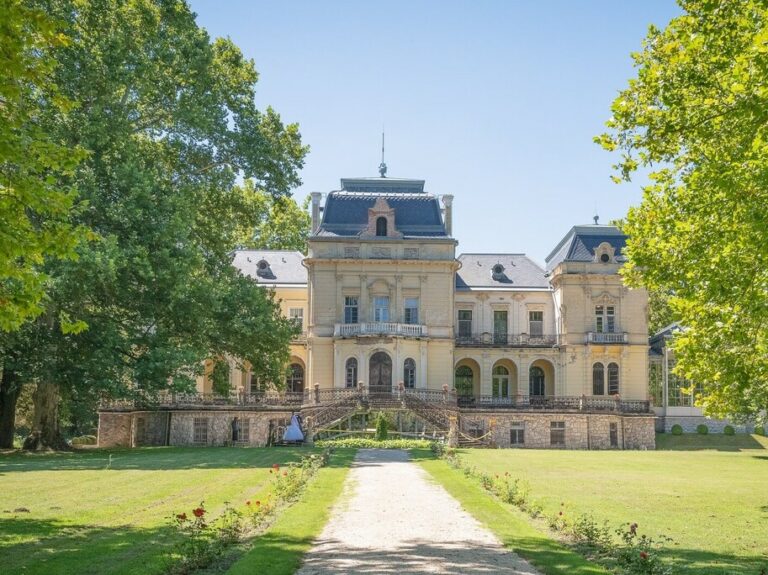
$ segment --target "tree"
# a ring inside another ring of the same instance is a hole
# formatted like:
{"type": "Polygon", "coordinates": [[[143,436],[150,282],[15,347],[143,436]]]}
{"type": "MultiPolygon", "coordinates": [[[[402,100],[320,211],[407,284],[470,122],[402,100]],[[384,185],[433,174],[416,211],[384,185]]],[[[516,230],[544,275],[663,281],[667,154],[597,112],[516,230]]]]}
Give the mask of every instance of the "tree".
{"type": "Polygon", "coordinates": [[[641,52],[633,55],[638,74],[613,102],[609,131],[597,139],[606,149],[622,151],[615,180],[628,180],[640,168],[650,168],[650,184],[644,190],[642,203],[630,210],[624,228],[629,235],[627,251],[630,260],[625,270],[627,281],[667,295],[671,314],[687,328],[674,340],[679,375],[704,384],[704,394],[697,400],[708,416],[765,417],[768,398],[768,6],[756,0],[680,0],[685,14],[672,20],[663,31],[651,26],[641,52]]]}
{"type": "MultiPolygon", "coordinates": [[[[60,24],[40,10],[18,0],[1,0],[0,5],[0,331],[14,330],[43,311],[41,303],[46,291],[46,278],[41,265],[46,257],[68,258],[75,255],[74,248],[83,237],[83,230],[72,224],[68,217],[75,204],[74,187],[63,182],[60,176],[70,174],[83,154],[76,146],[64,146],[41,128],[40,119],[49,110],[65,110],[69,104],[58,92],[52,79],[55,68],[55,51],[66,44],[66,36],[60,31],[60,24]]],[[[10,397],[11,390],[3,385],[2,397],[10,397]]]]}
{"type": "Polygon", "coordinates": [[[300,207],[293,198],[283,196],[275,197],[262,189],[257,189],[253,181],[249,179],[238,190],[244,200],[243,211],[249,215],[243,220],[236,233],[238,245],[243,248],[296,250],[306,253],[311,224],[311,218],[308,211],[309,196],[300,207]]]}
{"type": "MultiPolygon", "coordinates": [[[[280,381],[294,327],[281,316],[273,297],[231,266],[231,251],[237,246],[237,229],[249,214],[241,187],[234,185],[238,175],[253,179],[258,188],[277,198],[285,196],[300,182],[297,174],[306,152],[296,125],[285,126],[271,107],[262,113],[254,107],[254,87],[258,74],[230,40],[213,40],[197,26],[187,4],[178,0],[51,0],[43,3],[50,14],[67,24],[69,43],[59,53],[55,80],[62,94],[74,104],[67,114],[51,114],[45,118],[44,128],[67,145],[78,145],[89,152],[72,177],[89,208],[76,215],[76,222],[91,229],[95,239],[79,247],[77,261],[51,262],[46,269],[53,279],[47,311],[28,331],[36,333],[36,345],[49,351],[34,369],[21,365],[36,383],[34,428],[27,448],[61,446],[57,409],[60,392],[74,390],[81,396],[148,396],[165,389],[189,390],[206,357],[235,356],[251,363],[257,376],[280,381]],[[70,330],[62,330],[62,320],[69,318],[70,330]]],[[[20,358],[28,357],[29,347],[12,348],[20,358]]]]}

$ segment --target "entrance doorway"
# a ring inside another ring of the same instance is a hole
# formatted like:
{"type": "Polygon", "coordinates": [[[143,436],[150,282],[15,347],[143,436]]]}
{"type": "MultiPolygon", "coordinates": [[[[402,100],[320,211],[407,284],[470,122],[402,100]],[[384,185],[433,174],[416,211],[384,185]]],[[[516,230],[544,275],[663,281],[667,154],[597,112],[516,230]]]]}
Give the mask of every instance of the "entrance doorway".
{"type": "Polygon", "coordinates": [[[369,382],[369,387],[378,388],[382,391],[391,391],[392,383],[392,361],[389,355],[384,352],[376,352],[370,357],[369,370],[370,375],[369,382]]]}

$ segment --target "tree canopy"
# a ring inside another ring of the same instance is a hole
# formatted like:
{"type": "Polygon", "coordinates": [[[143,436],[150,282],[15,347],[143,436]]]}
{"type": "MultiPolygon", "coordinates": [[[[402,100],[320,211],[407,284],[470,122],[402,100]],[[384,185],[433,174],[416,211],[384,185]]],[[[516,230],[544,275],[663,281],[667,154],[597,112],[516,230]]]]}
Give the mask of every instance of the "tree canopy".
{"type": "Polygon", "coordinates": [[[62,33],[60,23],[41,10],[19,1],[5,0],[0,3],[0,331],[15,330],[42,311],[41,303],[46,291],[46,277],[41,266],[46,257],[70,258],[75,256],[74,248],[84,236],[84,230],[70,222],[69,215],[75,204],[75,194],[71,184],[62,180],[61,176],[70,174],[84,154],[77,146],[66,146],[41,127],[41,118],[52,111],[64,111],[69,103],[57,91],[52,79],[56,65],[55,50],[66,45],[68,38],[62,33]]]}
{"type": "Polygon", "coordinates": [[[229,355],[248,361],[260,379],[282,382],[294,325],[282,316],[272,296],[232,267],[231,255],[254,213],[249,188],[290,205],[289,191],[301,182],[297,176],[308,148],[302,145],[297,125],[284,125],[274,109],[258,110],[254,102],[257,74],[252,62],[228,39],[211,40],[185,2],[178,0],[40,0],[45,13],[65,25],[67,40],[57,51],[51,82],[71,106],[44,115],[39,122],[46,134],[69,149],[83,149],[87,155],[63,182],[76,186],[84,207],[70,217],[74,225],[88,229],[91,237],[76,248],[77,260],[47,260],[43,271],[52,279],[45,311],[24,333],[0,343],[6,365],[14,357],[13,368],[27,380],[37,382],[35,424],[47,429],[43,443],[54,443],[57,432],[47,423],[57,419],[48,412],[60,391],[76,396],[149,394],[170,387],[189,389],[205,358],[229,355]],[[24,364],[25,358],[41,358],[34,366],[24,364]],[[253,184],[236,185],[238,175],[253,184]],[[31,353],[30,344],[47,353],[31,353]]]}
{"type": "Polygon", "coordinates": [[[673,344],[678,358],[677,373],[704,385],[704,393],[697,401],[710,416],[764,417],[768,398],[768,6],[758,0],[680,0],[684,14],[672,20],[663,31],[651,26],[641,51],[633,55],[638,74],[613,102],[608,132],[597,139],[605,149],[621,151],[616,180],[629,180],[640,167],[650,169],[650,183],[644,190],[642,203],[630,210],[623,229],[629,234],[627,252],[630,261],[625,270],[629,282],[666,295],[671,313],[685,328],[673,344]]]}

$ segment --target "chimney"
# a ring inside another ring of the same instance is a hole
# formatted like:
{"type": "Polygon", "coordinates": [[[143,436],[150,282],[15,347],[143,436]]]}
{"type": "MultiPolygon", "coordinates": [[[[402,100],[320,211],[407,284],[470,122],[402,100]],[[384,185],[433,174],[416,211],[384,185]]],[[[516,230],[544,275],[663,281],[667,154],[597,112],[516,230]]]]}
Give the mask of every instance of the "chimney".
{"type": "Polygon", "coordinates": [[[317,230],[320,224],[320,205],[322,193],[318,192],[311,192],[311,234],[314,234],[317,230]]]}
{"type": "Polygon", "coordinates": [[[452,195],[443,195],[442,200],[444,207],[444,223],[447,235],[452,237],[452,203],[454,196],[452,195]]]}

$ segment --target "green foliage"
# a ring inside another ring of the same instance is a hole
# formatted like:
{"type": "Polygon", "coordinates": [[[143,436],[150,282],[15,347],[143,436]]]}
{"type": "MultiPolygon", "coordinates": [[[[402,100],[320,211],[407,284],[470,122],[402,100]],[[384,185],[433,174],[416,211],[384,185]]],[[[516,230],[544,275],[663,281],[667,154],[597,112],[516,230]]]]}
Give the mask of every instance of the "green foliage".
{"type": "Polygon", "coordinates": [[[230,391],[230,367],[228,362],[224,360],[215,360],[210,377],[212,382],[212,388],[214,393],[224,396],[228,396],[230,391]]]}
{"type": "Polygon", "coordinates": [[[674,339],[678,375],[705,385],[699,404],[707,415],[743,419],[760,417],[768,405],[768,266],[768,130],[767,113],[768,57],[766,38],[768,6],[756,0],[731,1],[682,0],[683,15],[673,19],[663,31],[651,26],[641,52],[633,55],[638,74],[613,102],[609,132],[595,139],[607,150],[621,151],[616,180],[627,180],[640,168],[652,169],[641,205],[630,210],[623,228],[630,236],[626,250],[629,260],[624,272],[629,283],[666,295],[671,315],[687,328],[674,339]]]}
{"type": "Polygon", "coordinates": [[[678,436],[683,434],[683,428],[679,424],[675,424],[671,427],[671,431],[672,435],[674,435],[678,436]]]}
{"type": "Polygon", "coordinates": [[[723,434],[731,436],[735,434],[735,430],[733,426],[729,425],[726,425],[723,430],[723,434]]]}
{"type": "Polygon", "coordinates": [[[766,432],[764,426],[758,426],[760,425],[754,427],[754,434],[761,436],[765,436],[766,432]]]}
{"type": "Polygon", "coordinates": [[[708,427],[704,424],[699,424],[696,429],[697,433],[700,435],[707,435],[709,431],[708,427]]]}
{"type": "Polygon", "coordinates": [[[384,412],[379,412],[377,416],[376,423],[376,428],[375,437],[377,441],[384,441],[388,439],[389,422],[384,412]]]}
{"type": "Polygon", "coordinates": [[[392,439],[380,440],[371,438],[359,437],[349,437],[349,438],[315,441],[317,447],[349,448],[362,449],[366,448],[389,449],[429,449],[438,442],[433,442],[429,440],[415,439],[392,439]]]}
{"type": "MultiPolygon", "coordinates": [[[[282,316],[273,295],[231,267],[231,253],[238,245],[240,228],[253,214],[248,189],[273,197],[270,202],[291,205],[288,194],[300,181],[298,175],[306,152],[296,125],[284,125],[275,110],[258,111],[254,105],[256,70],[229,39],[211,40],[185,2],[142,0],[84,2],[52,0],[46,4],[48,13],[64,26],[65,39],[56,52],[56,66],[48,74],[59,98],[69,103],[65,112],[50,107],[39,119],[40,130],[68,150],[81,149],[87,155],[65,179],[51,169],[52,186],[75,186],[84,204],[70,217],[73,229],[88,228],[91,241],[77,245],[75,260],[46,260],[43,270],[51,279],[45,313],[13,341],[0,341],[0,361],[7,366],[11,356],[24,381],[38,380],[96,396],[150,395],[169,386],[179,390],[190,390],[205,358],[230,356],[249,363],[257,379],[281,384],[295,327],[282,316]],[[236,185],[240,175],[251,184],[236,185]]],[[[63,251],[71,251],[72,241],[55,240],[63,251]]],[[[271,213],[290,213],[270,205],[271,213]]],[[[56,413],[44,419],[56,422],[56,413]]]]}
{"type": "Polygon", "coordinates": [[[311,224],[311,217],[308,210],[309,196],[300,207],[293,198],[282,196],[276,197],[262,189],[258,189],[252,180],[248,179],[240,186],[236,186],[244,216],[238,223],[236,234],[236,241],[239,247],[257,249],[274,249],[295,250],[306,253],[311,224]]]}
{"type": "Polygon", "coordinates": [[[85,230],[68,220],[70,213],[76,207],[75,188],[69,178],[84,154],[81,148],[73,144],[65,145],[44,128],[42,119],[52,113],[66,115],[71,104],[59,91],[55,81],[56,61],[59,51],[70,42],[62,30],[62,23],[27,2],[5,1],[0,4],[0,230],[0,324],[0,332],[18,329],[25,322],[42,312],[49,279],[42,269],[45,258],[74,258],[76,246],[85,238],[85,230]]]}
{"type": "Polygon", "coordinates": [[[71,445],[96,445],[97,441],[97,437],[94,435],[82,435],[84,436],[79,436],[71,438],[71,445]]]}

